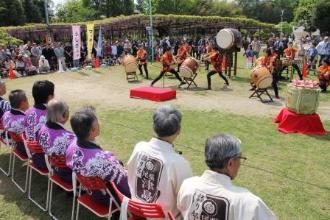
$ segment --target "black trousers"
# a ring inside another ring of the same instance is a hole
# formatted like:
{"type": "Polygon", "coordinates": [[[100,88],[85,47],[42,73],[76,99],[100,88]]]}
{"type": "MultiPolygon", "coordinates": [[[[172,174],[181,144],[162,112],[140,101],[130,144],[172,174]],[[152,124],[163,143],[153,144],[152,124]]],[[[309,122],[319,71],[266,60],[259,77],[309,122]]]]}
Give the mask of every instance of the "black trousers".
{"type": "Polygon", "coordinates": [[[217,73],[218,73],[220,77],[224,80],[227,85],[229,85],[228,79],[224,76],[222,72],[220,72],[220,73],[214,70],[213,70],[211,71],[207,74],[208,89],[209,88],[210,90],[211,86],[211,76],[217,73]]]}
{"type": "Polygon", "coordinates": [[[327,88],[327,84],[325,80],[319,80],[319,87],[321,88],[322,92],[326,92],[327,88]]]}
{"type": "MultiPolygon", "coordinates": [[[[292,66],[297,72],[300,79],[301,80],[303,80],[303,78],[300,70],[297,64],[292,64],[292,66]]],[[[288,68],[288,66],[286,66],[282,68],[280,75],[281,77],[281,74],[284,70],[288,68]]]]}
{"type": "Polygon", "coordinates": [[[273,80],[272,85],[276,98],[277,97],[279,97],[278,80],[279,82],[279,73],[275,71],[272,73],[273,80]]]}
{"type": "Polygon", "coordinates": [[[143,65],[144,69],[146,76],[147,80],[149,78],[148,75],[147,63],[143,63],[145,64],[139,64],[138,66],[141,76],[143,74],[142,67],[143,65]]]}
{"type": "MultiPolygon", "coordinates": [[[[163,77],[166,72],[166,71],[161,71],[159,75],[158,74],[157,78],[154,79],[151,84],[152,85],[154,84],[163,77]]],[[[178,74],[178,72],[173,69],[169,69],[171,70],[167,72],[169,72],[175,75],[176,78],[181,82],[183,82],[181,78],[178,74]]]]}

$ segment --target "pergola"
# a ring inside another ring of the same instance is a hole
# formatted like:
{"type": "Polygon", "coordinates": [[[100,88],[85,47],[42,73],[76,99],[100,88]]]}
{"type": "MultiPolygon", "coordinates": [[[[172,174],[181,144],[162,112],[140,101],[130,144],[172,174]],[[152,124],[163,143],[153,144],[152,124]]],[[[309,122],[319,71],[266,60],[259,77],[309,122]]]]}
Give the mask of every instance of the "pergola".
{"type": "MultiPolygon", "coordinates": [[[[256,20],[238,17],[203,16],[168,15],[153,15],[153,23],[154,33],[156,37],[168,36],[190,36],[207,35],[214,36],[221,28],[235,28],[240,30],[244,29],[254,32],[260,30],[274,30],[275,26],[271,24],[263,23],[256,20]]],[[[149,26],[149,16],[138,14],[140,15],[122,16],[118,17],[92,21],[95,25],[95,30],[99,29],[100,25],[106,39],[116,39],[124,37],[139,38],[144,38],[147,36],[146,27],[149,26]]],[[[50,31],[51,32],[55,41],[70,41],[71,37],[71,27],[74,23],[59,23],[50,25],[50,30],[43,24],[39,24],[17,27],[10,27],[5,29],[13,36],[26,41],[43,41],[50,31]]],[[[83,40],[85,37],[86,22],[76,23],[81,26],[83,40]]],[[[94,35],[98,34],[96,30],[94,35]]]]}

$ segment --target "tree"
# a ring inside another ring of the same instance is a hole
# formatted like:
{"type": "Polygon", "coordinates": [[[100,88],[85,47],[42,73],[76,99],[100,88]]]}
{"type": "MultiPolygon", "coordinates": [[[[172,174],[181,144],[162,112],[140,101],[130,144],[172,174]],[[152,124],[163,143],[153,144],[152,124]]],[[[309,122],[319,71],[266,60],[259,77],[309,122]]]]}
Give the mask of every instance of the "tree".
{"type": "Polygon", "coordinates": [[[317,3],[316,3],[314,12],[312,18],[312,24],[319,29],[321,33],[325,33],[329,34],[330,30],[330,18],[329,14],[330,8],[330,1],[328,0],[322,0],[317,3]]]}
{"type": "Polygon", "coordinates": [[[0,0],[0,26],[19,25],[20,25],[24,24],[25,20],[25,17],[23,8],[20,0],[0,0]]]}
{"type": "Polygon", "coordinates": [[[93,20],[97,18],[96,14],[97,14],[95,10],[84,6],[82,1],[80,0],[70,0],[63,5],[59,5],[58,4],[56,12],[57,10],[56,16],[58,21],[61,22],[75,22],[93,20]]]}
{"type": "Polygon", "coordinates": [[[316,29],[314,25],[312,23],[312,19],[314,12],[314,10],[317,0],[300,0],[299,3],[294,12],[294,20],[297,24],[301,24],[304,25],[306,30],[309,31],[313,31],[316,29]]]}
{"type": "Polygon", "coordinates": [[[22,1],[23,7],[25,12],[26,22],[31,23],[38,23],[42,21],[41,12],[37,5],[34,3],[38,1],[28,0],[24,0],[22,1]]]}
{"type": "Polygon", "coordinates": [[[98,16],[104,15],[104,16],[108,17],[112,16],[125,15],[133,14],[134,10],[134,1],[132,0],[82,0],[83,4],[86,8],[90,8],[94,9],[97,13],[98,16]]]}

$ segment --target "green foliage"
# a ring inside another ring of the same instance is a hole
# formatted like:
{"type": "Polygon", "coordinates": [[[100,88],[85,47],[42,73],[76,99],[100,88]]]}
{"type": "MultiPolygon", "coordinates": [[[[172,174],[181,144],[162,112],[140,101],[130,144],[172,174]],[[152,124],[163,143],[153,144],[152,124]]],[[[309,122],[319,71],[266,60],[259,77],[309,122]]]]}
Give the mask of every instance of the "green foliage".
{"type": "Polygon", "coordinates": [[[312,18],[312,24],[316,27],[320,29],[321,33],[328,32],[329,34],[330,30],[330,18],[329,14],[330,10],[330,1],[328,0],[321,0],[315,5],[315,9],[312,18]]]}
{"type": "Polygon", "coordinates": [[[86,8],[93,9],[96,11],[98,17],[101,16],[111,17],[121,15],[128,15],[133,14],[134,10],[134,1],[132,0],[82,0],[83,4],[86,8]]]}
{"type": "Polygon", "coordinates": [[[225,16],[229,16],[242,15],[242,10],[234,3],[228,3],[223,1],[207,0],[196,0],[194,5],[193,14],[200,15],[208,16],[212,15],[225,16]]]}
{"type": "Polygon", "coordinates": [[[313,31],[316,29],[314,25],[312,23],[312,18],[313,16],[316,3],[319,0],[300,0],[298,6],[294,11],[294,20],[297,24],[305,26],[306,30],[309,31],[313,31]]]}
{"type": "Polygon", "coordinates": [[[22,4],[20,0],[0,0],[0,26],[15,25],[20,25],[24,24],[25,20],[24,10],[23,9],[22,4]]]}
{"type": "Polygon", "coordinates": [[[0,46],[7,46],[5,45],[12,44],[17,45],[21,43],[22,43],[22,41],[18,39],[13,37],[6,32],[3,28],[0,28],[0,46]]]}
{"type": "Polygon", "coordinates": [[[286,35],[291,34],[293,30],[293,26],[290,23],[286,22],[280,22],[280,23],[276,25],[276,29],[277,27],[278,31],[281,31],[282,28],[283,33],[286,35]]]}
{"type": "Polygon", "coordinates": [[[35,23],[40,22],[42,21],[41,12],[37,5],[34,3],[37,1],[29,0],[23,0],[22,2],[26,17],[26,22],[29,23],[35,23]]]}
{"type": "Polygon", "coordinates": [[[94,9],[88,8],[84,6],[82,1],[78,0],[69,0],[66,4],[62,5],[58,5],[57,9],[57,13],[56,16],[57,22],[74,22],[85,21],[94,20],[96,16],[96,12],[94,9]]]}

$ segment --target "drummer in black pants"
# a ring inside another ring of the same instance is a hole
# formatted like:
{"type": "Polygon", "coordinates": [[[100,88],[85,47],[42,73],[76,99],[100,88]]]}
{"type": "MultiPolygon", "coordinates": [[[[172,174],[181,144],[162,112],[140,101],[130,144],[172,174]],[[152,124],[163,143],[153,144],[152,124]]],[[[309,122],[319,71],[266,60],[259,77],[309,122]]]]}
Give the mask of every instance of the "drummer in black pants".
{"type": "Polygon", "coordinates": [[[218,73],[221,78],[225,81],[225,85],[224,88],[225,88],[230,85],[229,84],[228,80],[224,74],[222,72],[222,62],[223,56],[220,52],[218,47],[214,47],[208,58],[210,61],[214,69],[207,74],[208,90],[211,90],[211,76],[217,73],[218,73]]]}

